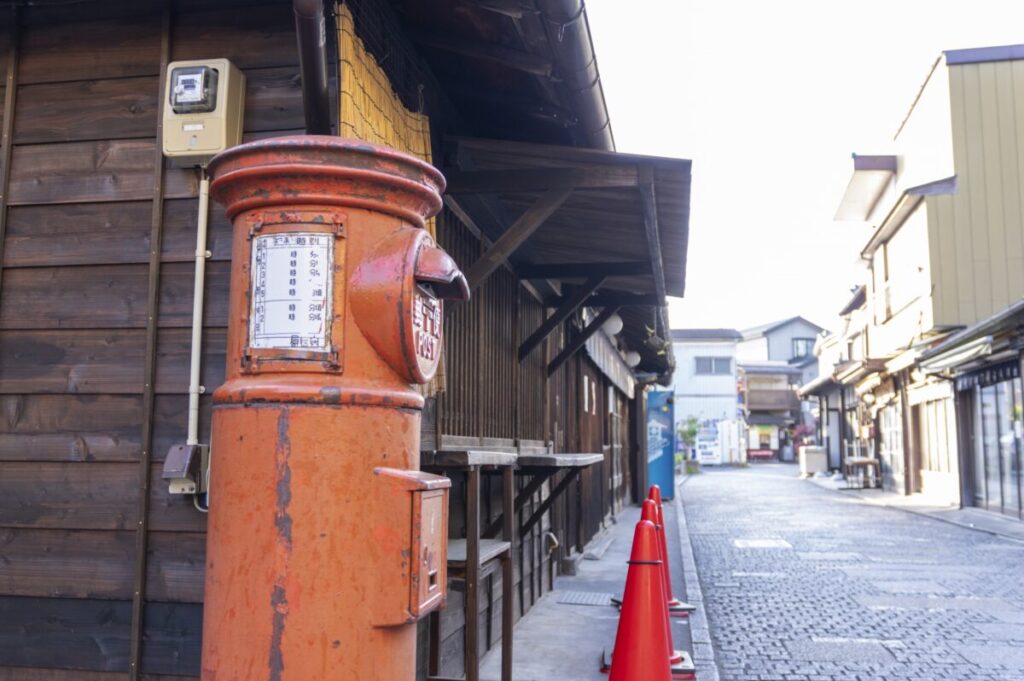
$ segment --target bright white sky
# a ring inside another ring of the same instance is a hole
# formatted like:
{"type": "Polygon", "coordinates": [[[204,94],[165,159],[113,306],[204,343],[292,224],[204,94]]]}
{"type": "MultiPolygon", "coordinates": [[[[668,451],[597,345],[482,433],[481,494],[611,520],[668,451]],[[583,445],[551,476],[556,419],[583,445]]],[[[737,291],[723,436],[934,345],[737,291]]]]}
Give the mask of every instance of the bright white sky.
{"type": "Polygon", "coordinates": [[[851,153],[883,153],[941,50],[1024,43],[1024,1],[1005,0],[588,0],[586,5],[618,151],[692,158],[693,174],[686,298],[670,300],[672,327],[744,327],[800,314],[824,326],[833,326],[838,311],[862,276],[857,255],[869,236],[868,226],[831,220],[852,171],[851,153]]]}

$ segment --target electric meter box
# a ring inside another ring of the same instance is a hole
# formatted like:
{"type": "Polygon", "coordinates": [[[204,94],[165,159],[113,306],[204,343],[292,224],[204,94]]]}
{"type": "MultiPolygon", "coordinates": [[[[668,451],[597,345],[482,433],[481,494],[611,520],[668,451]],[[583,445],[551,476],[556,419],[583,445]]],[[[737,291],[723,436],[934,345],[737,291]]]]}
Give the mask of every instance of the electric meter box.
{"type": "Polygon", "coordinates": [[[241,142],[243,125],[245,90],[245,75],[226,59],[171,62],[167,68],[163,123],[163,153],[176,164],[182,166],[204,165],[215,155],[241,142]]]}

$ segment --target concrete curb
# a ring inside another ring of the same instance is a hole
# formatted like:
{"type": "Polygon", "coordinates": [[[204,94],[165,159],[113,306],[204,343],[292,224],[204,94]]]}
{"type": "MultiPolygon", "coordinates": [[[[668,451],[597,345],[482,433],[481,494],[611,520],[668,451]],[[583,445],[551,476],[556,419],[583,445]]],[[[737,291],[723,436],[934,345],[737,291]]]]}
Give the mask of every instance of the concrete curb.
{"type": "Polygon", "coordinates": [[[677,487],[674,502],[675,503],[686,594],[686,601],[696,606],[696,610],[689,615],[689,626],[693,649],[693,658],[697,671],[698,681],[719,681],[719,673],[715,657],[712,639],[707,618],[704,599],[689,533],[685,512],[682,501],[682,487],[688,478],[684,477],[677,487]]]}
{"type": "Polygon", "coordinates": [[[968,530],[982,533],[1019,543],[1024,543],[1024,537],[990,528],[979,526],[968,521],[945,516],[939,514],[960,510],[957,506],[939,510],[917,508],[907,505],[889,503],[881,499],[861,494],[855,489],[845,489],[826,484],[812,478],[807,480],[822,489],[839,492],[857,499],[860,503],[886,509],[900,511],[962,528],[968,530]]]}

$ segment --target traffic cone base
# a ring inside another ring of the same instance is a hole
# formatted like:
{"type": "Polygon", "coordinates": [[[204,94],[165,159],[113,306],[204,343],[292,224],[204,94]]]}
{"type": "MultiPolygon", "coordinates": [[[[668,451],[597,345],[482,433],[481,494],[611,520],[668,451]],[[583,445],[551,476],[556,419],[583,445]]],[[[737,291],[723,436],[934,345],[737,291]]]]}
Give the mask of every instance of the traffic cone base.
{"type": "Polygon", "coordinates": [[[668,602],[669,613],[670,617],[684,618],[689,616],[689,613],[694,611],[697,608],[693,605],[674,598],[668,602]]]}
{"type": "MultiPolygon", "coordinates": [[[[695,678],[695,667],[689,654],[684,651],[673,651],[673,658],[679,658],[679,660],[670,665],[670,676],[673,681],[687,681],[695,678]]],[[[601,659],[600,672],[607,675],[610,671],[612,662],[612,655],[603,650],[601,659]]]]}

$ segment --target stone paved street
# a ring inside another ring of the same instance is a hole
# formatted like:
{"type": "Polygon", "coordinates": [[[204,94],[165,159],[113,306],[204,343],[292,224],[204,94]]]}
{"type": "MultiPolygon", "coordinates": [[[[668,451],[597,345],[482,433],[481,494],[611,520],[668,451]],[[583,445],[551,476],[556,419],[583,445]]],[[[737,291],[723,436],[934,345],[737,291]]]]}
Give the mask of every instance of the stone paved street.
{"type": "Polygon", "coordinates": [[[744,469],[710,470],[687,480],[681,490],[721,678],[738,681],[921,680],[1021,681],[1024,677],[1024,544],[897,510],[868,505],[843,492],[826,490],[798,478],[793,465],[767,464],[744,469]]]}

